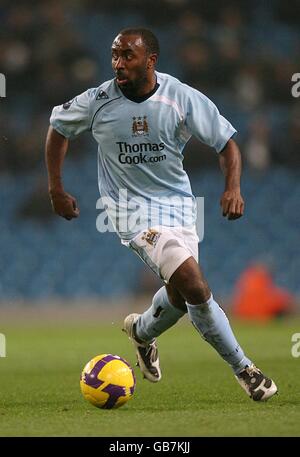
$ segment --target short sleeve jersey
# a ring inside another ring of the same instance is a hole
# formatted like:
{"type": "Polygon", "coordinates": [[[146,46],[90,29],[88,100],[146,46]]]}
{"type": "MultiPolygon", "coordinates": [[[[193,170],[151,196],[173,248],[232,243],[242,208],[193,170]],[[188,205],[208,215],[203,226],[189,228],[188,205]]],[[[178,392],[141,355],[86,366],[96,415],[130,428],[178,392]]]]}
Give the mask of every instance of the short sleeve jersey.
{"type": "Polygon", "coordinates": [[[237,130],[221,115],[213,102],[202,93],[169,75],[156,72],[158,88],[150,97],[141,102],[132,101],[125,97],[114,79],[107,81],[97,88],[89,89],[63,105],[54,107],[50,120],[54,129],[67,138],[72,139],[85,131],[90,131],[98,144],[98,180],[101,197],[106,199],[106,209],[119,236],[125,240],[130,240],[141,230],[160,224],[173,226],[191,225],[195,222],[196,214],[195,198],[192,193],[190,182],[187,174],[183,167],[183,149],[192,135],[219,153],[237,130]],[[134,220],[138,223],[129,224],[134,220]]]}

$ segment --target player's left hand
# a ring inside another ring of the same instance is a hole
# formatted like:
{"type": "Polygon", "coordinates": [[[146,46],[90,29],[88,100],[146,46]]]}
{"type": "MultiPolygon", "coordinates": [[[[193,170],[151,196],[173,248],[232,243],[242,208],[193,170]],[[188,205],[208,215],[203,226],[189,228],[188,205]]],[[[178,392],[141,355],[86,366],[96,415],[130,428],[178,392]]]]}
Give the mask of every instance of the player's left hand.
{"type": "Polygon", "coordinates": [[[241,195],[240,190],[226,190],[221,197],[220,204],[223,212],[223,216],[228,218],[228,220],[232,220],[240,218],[244,212],[244,201],[241,195]]]}

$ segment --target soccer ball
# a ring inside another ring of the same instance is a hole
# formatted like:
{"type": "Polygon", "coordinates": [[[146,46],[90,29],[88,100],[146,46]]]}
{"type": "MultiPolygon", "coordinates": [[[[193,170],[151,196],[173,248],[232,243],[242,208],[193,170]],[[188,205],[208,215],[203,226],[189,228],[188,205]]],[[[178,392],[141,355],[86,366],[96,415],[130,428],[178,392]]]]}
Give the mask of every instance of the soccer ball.
{"type": "Polygon", "coordinates": [[[95,357],[86,364],[81,374],[80,381],[81,391],[85,399],[97,407],[105,409],[118,408],[127,402],[133,395],[136,382],[133,370],[127,361],[117,355],[103,354],[95,357]]]}

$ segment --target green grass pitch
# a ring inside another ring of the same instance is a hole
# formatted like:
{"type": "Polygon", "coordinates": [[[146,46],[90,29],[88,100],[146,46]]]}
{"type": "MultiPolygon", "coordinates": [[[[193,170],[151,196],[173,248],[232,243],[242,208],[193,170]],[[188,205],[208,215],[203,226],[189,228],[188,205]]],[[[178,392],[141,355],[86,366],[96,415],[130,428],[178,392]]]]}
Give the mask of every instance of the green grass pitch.
{"type": "Polygon", "coordinates": [[[96,355],[103,353],[117,354],[125,358],[134,366],[135,356],[131,343],[121,329],[123,316],[122,312],[113,323],[108,320],[101,323],[100,319],[79,321],[63,318],[22,323],[22,319],[6,321],[2,319],[0,332],[6,335],[7,349],[7,358],[0,358],[0,436],[223,436],[300,436],[300,358],[293,358],[291,354],[291,335],[300,332],[300,319],[282,320],[266,325],[233,322],[234,331],[241,345],[261,369],[274,378],[279,388],[279,394],[266,403],[256,403],[249,399],[234,378],[231,371],[227,366],[186,320],[171,329],[159,338],[159,347],[163,378],[159,384],[152,384],[142,378],[138,368],[134,367],[137,379],[136,391],[132,399],[122,408],[115,410],[100,410],[86,402],[81,395],[79,384],[80,373],[86,362],[96,355]]]}

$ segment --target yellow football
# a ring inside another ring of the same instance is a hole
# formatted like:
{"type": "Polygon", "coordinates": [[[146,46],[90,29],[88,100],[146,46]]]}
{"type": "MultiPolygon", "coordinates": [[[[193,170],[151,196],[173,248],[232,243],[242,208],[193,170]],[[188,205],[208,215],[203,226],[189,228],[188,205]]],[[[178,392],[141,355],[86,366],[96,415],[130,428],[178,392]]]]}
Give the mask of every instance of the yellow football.
{"type": "Polygon", "coordinates": [[[99,408],[108,409],[117,408],[125,404],[133,395],[136,382],[133,370],[128,362],[117,355],[106,354],[102,354],[91,359],[85,366],[81,374],[80,381],[80,385],[81,391],[86,400],[99,408]]]}

